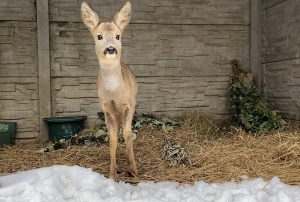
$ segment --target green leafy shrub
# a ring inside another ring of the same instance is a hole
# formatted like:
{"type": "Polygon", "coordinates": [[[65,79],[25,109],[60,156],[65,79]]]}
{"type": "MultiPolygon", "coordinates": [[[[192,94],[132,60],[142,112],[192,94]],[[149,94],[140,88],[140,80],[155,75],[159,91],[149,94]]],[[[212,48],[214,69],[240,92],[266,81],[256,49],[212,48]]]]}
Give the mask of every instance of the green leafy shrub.
{"type": "Polygon", "coordinates": [[[234,59],[231,62],[233,69],[234,74],[231,78],[229,91],[230,109],[233,113],[233,118],[248,131],[256,133],[269,130],[274,130],[279,128],[286,124],[286,123],[276,111],[269,108],[266,100],[263,96],[258,90],[255,86],[252,74],[244,72],[240,68],[239,61],[234,59]]]}
{"type": "MultiPolygon", "coordinates": [[[[73,145],[77,145],[94,146],[98,145],[101,143],[105,143],[109,141],[109,135],[108,130],[105,123],[104,116],[104,112],[98,112],[99,119],[93,124],[88,128],[84,129],[70,139],[68,140],[62,139],[56,142],[48,141],[44,142],[44,148],[43,148],[37,152],[41,152],[39,153],[47,152],[60,149],[63,149],[73,145]]],[[[143,126],[149,126],[161,130],[165,133],[167,133],[175,127],[179,127],[179,123],[174,120],[164,116],[162,117],[156,116],[152,114],[142,113],[141,114],[135,113],[132,122],[132,139],[134,140],[136,139],[136,135],[139,129],[143,126]]],[[[124,142],[123,134],[121,128],[119,136],[119,141],[124,142]]]]}

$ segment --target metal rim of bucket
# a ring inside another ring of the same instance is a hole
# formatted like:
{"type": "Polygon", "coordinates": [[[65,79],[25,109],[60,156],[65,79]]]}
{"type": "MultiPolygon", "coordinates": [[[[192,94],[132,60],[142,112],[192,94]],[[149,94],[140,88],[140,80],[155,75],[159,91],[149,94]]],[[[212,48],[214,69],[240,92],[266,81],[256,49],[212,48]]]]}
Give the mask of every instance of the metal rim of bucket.
{"type": "Polygon", "coordinates": [[[87,116],[75,116],[73,117],[57,117],[43,118],[43,121],[47,123],[53,123],[66,122],[70,122],[83,121],[87,119],[87,116]]]}

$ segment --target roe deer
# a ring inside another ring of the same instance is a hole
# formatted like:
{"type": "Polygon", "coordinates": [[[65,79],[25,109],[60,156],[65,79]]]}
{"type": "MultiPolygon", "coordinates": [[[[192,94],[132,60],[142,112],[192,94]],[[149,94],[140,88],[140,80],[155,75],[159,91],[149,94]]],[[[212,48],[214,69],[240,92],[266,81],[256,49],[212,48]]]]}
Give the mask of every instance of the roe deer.
{"type": "Polygon", "coordinates": [[[124,138],[126,145],[127,171],[131,174],[137,175],[137,170],[133,152],[133,144],[131,134],[131,126],[136,104],[135,98],[137,91],[137,82],[130,68],[126,65],[120,62],[121,54],[121,36],[124,29],[129,23],[131,16],[131,5],[129,1],[117,12],[112,22],[101,22],[96,12],[93,11],[86,2],[83,2],[81,6],[81,16],[83,21],[91,33],[95,41],[95,49],[98,59],[100,67],[98,77],[98,94],[100,105],[105,115],[105,121],[109,132],[110,142],[110,173],[109,177],[116,181],[117,180],[116,163],[116,153],[120,128],[122,124],[124,138]]]}

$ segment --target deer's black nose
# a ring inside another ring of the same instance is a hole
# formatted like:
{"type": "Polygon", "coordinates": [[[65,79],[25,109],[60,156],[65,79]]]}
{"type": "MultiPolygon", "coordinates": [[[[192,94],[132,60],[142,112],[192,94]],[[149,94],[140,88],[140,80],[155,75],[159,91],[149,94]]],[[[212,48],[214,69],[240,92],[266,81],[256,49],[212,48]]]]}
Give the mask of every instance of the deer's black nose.
{"type": "Polygon", "coordinates": [[[115,54],[113,53],[117,54],[117,51],[115,47],[111,46],[107,47],[105,50],[105,55],[107,53],[111,54],[115,54]]]}

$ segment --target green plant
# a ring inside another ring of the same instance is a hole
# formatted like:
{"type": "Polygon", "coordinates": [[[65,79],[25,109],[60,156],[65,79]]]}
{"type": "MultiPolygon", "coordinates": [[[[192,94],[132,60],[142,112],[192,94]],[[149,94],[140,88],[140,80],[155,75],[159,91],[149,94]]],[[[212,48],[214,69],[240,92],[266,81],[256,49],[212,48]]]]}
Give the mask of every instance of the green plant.
{"type": "MultiPolygon", "coordinates": [[[[67,140],[63,139],[55,142],[48,141],[44,142],[44,148],[43,148],[37,152],[41,152],[39,153],[48,152],[54,150],[66,148],[73,145],[80,145],[93,146],[97,145],[101,143],[105,143],[109,141],[109,134],[104,120],[104,116],[103,112],[98,112],[99,119],[89,128],[84,129],[77,134],[71,137],[72,138],[67,140]]],[[[142,113],[141,114],[135,113],[132,122],[132,139],[134,140],[136,139],[136,135],[140,127],[145,126],[149,126],[161,130],[165,133],[167,133],[175,127],[179,127],[179,123],[167,117],[159,117],[152,114],[142,113]]],[[[124,142],[123,133],[122,135],[122,130],[120,130],[119,141],[124,142]]]]}
{"type": "Polygon", "coordinates": [[[269,108],[266,100],[256,87],[254,83],[252,74],[244,72],[240,68],[239,61],[235,59],[231,61],[234,74],[231,78],[229,91],[230,109],[233,113],[233,118],[248,131],[256,133],[263,131],[270,130],[274,130],[279,128],[286,124],[286,123],[276,111],[269,108]]]}
{"type": "MultiPolygon", "coordinates": [[[[132,122],[132,139],[134,140],[136,139],[136,135],[138,131],[141,126],[148,126],[155,127],[162,130],[165,134],[166,133],[171,130],[175,127],[177,127],[180,125],[174,120],[172,120],[166,117],[159,117],[152,114],[144,113],[135,113],[132,122]]],[[[99,118],[102,122],[97,129],[98,130],[92,131],[92,136],[93,136],[100,142],[108,142],[109,138],[108,130],[105,124],[103,111],[98,113],[99,118]]],[[[120,130],[119,139],[124,142],[122,130],[120,130]]]]}

